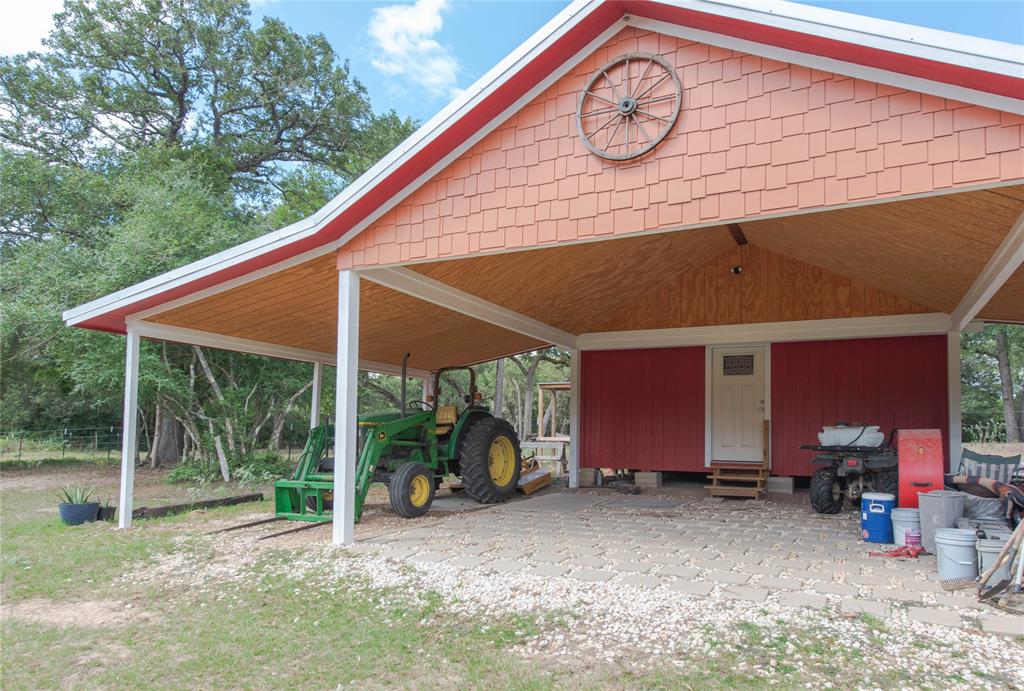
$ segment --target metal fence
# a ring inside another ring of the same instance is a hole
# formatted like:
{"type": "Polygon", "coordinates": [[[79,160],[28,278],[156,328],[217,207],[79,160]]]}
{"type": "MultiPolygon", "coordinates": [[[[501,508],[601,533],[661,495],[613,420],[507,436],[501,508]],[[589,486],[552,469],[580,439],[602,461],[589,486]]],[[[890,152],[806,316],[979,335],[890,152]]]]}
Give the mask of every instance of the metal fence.
{"type": "MultiPolygon", "coordinates": [[[[16,430],[0,433],[0,461],[38,461],[54,459],[79,458],[93,460],[107,459],[112,461],[119,457],[122,443],[122,427],[104,427],[78,428],[63,428],[40,430],[16,430]]],[[[139,451],[143,453],[148,452],[148,439],[143,435],[139,436],[139,451]]]]}

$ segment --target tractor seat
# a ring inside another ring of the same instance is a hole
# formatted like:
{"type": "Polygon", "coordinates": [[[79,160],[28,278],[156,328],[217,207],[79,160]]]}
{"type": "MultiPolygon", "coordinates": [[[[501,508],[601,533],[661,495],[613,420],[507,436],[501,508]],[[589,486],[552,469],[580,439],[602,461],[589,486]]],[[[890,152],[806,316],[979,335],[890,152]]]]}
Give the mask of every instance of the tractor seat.
{"type": "Polygon", "coordinates": [[[458,416],[458,411],[456,406],[452,405],[447,405],[438,407],[435,418],[436,424],[436,436],[443,436],[448,434],[452,431],[453,425],[457,422],[458,416]]]}

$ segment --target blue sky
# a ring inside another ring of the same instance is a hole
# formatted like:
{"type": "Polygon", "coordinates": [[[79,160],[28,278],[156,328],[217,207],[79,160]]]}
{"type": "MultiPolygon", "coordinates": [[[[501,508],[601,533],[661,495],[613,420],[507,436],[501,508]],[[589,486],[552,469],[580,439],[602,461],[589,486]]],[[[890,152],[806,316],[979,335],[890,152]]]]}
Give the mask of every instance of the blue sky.
{"type": "MultiPolygon", "coordinates": [[[[340,57],[349,59],[354,74],[367,88],[376,111],[391,110],[424,121],[441,109],[459,89],[467,87],[567,5],[567,1],[535,0],[395,0],[380,2],[349,0],[251,0],[255,22],[263,15],[279,17],[299,33],[325,33],[340,57]]],[[[1024,43],[1024,0],[894,0],[802,0],[808,4],[1020,44],[1024,43]]],[[[40,41],[52,26],[51,15],[61,9],[62,0],[0,0],[4,4],[0,32],[0,55],[40,49],[40,41]]]]}
{"type": "MultiPolygon", "coordinates": [[[[406,2],[354,2],[346,0],[263,0],[254,6],[254,13],[279,17],[300,33],[323,32],[340,55],[349,59],[354,73],[368,89],[375,110],[392,110],[423,121],[441,109],[459,88],[467,87],[551,18],[567,3],[546,1],[418,0],[406,2]]],[[[837,1],[807,0],[807,4],[1010,42],[1024,43],[1024,3],[1019,0],[993,1],[837,1]]]]}

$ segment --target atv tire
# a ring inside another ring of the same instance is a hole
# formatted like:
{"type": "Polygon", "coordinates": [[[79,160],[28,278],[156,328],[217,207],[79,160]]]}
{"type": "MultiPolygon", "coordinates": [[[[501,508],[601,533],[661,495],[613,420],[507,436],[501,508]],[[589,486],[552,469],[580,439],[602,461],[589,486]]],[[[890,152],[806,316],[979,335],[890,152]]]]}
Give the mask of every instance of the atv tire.
{"type": "Polygon", "coordinates": [[[874,488],[875,492],[892,494],[896,498],[898,506],[899,474],[897,468],[885,468],[875,472],[873,480],[874,488]]]}
{"type": "Polygon", "coordinates": [[[829,467],[818,469],[811,478],[809,490],[811,504],[814,511],[820,514],[835,514],[841,511],[844,498],[844,494],[836,469],[829,467]]]}
{"type": "Polygon", "coordinates": [[[429,468],[421,463],[411,462],[402,465],[393,473],[389,482],[389,502],[392,509],[403,518],[414,518],[419,517],[427,513],[434,497],[435,485],[433,474],[429,468]]]}
{"type": "Polygon", "coordinates": [[[521,451],[518,439],[512,426],[506,421],[496,418],[485,418],[475,423],[466,433],[460,457],[460,467],[463,486],[467,494],[478,503],[491,504],[506,501],[514,496],[518,485],[521,467],[521,451]]]}

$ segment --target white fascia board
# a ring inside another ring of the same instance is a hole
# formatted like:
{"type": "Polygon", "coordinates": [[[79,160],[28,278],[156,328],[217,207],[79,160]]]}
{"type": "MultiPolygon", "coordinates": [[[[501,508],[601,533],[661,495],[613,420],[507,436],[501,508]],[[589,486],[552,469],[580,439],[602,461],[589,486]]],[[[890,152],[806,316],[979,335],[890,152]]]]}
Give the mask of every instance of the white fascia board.
{"type": "MultiPolygon", "coordinates": [[[[131,330],[140,336],[146,338],[200,346],[296,361],[316,363],[333,367],[337,364],[336,354],[286,346],[243,338],[227,336],[210,332],[138,320],[129,322],[131,330]]],[[[359,368],[365,371],[397,375],[401,375],[401,366],[360,359],[359,368]]],[[[429,371],[410,367],[407,371],[407,377],[418,378],[431,375],[429,371]]]]}
{"type": "Polygon", "coordinates": [[[547,343],[571,349],[576,347],[576,336],[567,332],[478,297],[404,267],[370,269],[361,271],[362,277],[380,285],[468,316],[547,343]]]}
{"type": "MultiPolygon", "coordinates": [[[[435,139],[518,72],[524,64],[529,62],[569,31],[601,4],[601,0],[578,0],[567,7],[416,131],[313,215],[281,229],[65,311],[62,316],[67,325],[74,325],[127,305],[137,302],[314,235],[371,189],[435,139]]],[[[510,116],[524,103],[522,97],[460,147],[457,153],[448,157],[395,196],[392,202],[402,198],[510,116]]],[[[336,240],[315,250],[321,255],[342,246],[373,220],[368,218],[336,240]]],[[[554,69],[560,76],[593,50],[593,42],[571,60],[554,69]]],[[[602,41],[621,28],[623,22],[618,22],[599,37],[602,41]]],[[[532,98],[543,89],[535,88],[527,95],[532,98]]],[[[550,77],[542,82],[546,86],[555,81],[550,77]]],[[[376,218],[387,210],[378,210],[376,218]]]]}
{"type": "Polygon", "coordinates": [[[1024,63],[1020,45],[803,4],[778,0],[656,0],[661,4],[670,5],[778,28],[949,64],[1016,77],[1024,77],[1024,63]]]}
{"type": "Polygon", "coordinates": [[[1022,213],[952,313],[952,330],[957,331],[964,331],[989,301],[1024,262],[1024,213],[1022,213]]]}
{"type": "MultiPolygon", "coordinates": [[[[695,41],[815,69],[884,84],[904,89],[970,103],[1017,114],[1024,114],[1024,99],[1018,99],[864,65],[801,52],[730,36],[636,16],[629,23],[636,27],[683,39],[695,41]]],[[[1018,62],[1018,74],[1011,75],[1024,78],[1024,67],[1018,62]]]]}
{"type": "Polygon", "coordinates": [[[777,342],[942,334],[951,330],[950,316],[942,313],[849,318],[679,328],[631,331],[585,333],[577,336],[577,347],[582,350],[603,350],[767,343],[777,342]]]}

